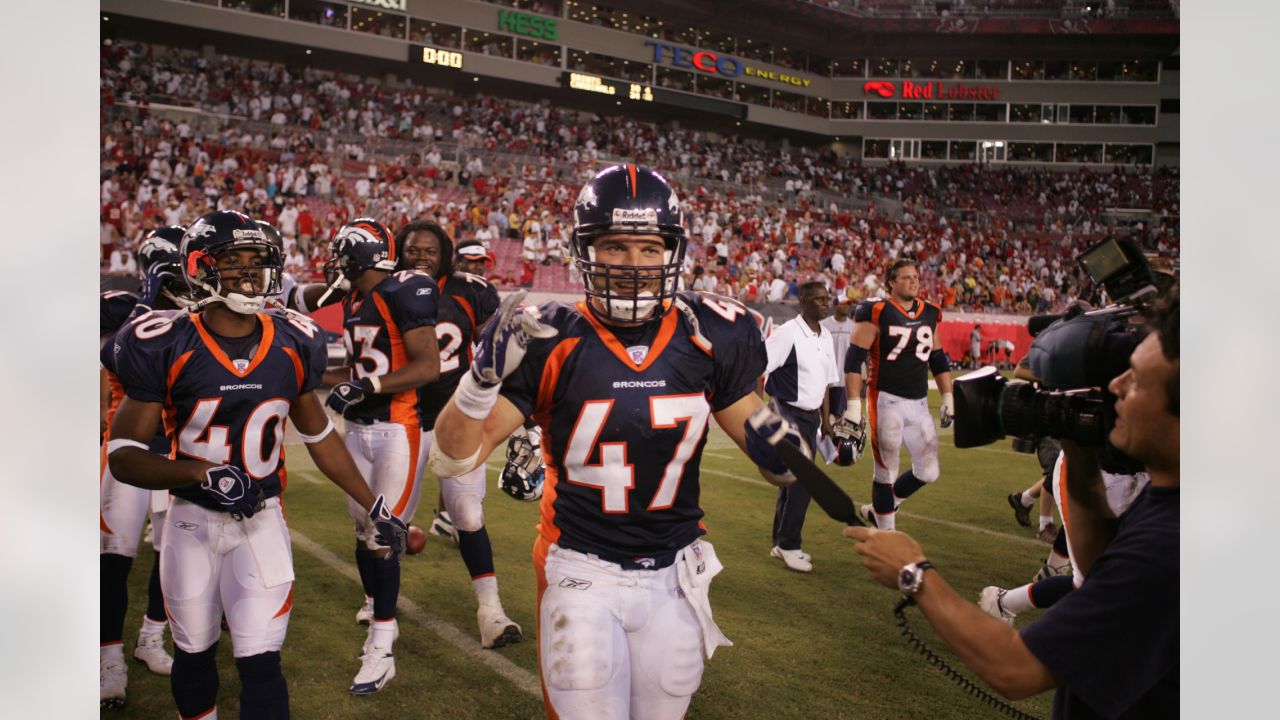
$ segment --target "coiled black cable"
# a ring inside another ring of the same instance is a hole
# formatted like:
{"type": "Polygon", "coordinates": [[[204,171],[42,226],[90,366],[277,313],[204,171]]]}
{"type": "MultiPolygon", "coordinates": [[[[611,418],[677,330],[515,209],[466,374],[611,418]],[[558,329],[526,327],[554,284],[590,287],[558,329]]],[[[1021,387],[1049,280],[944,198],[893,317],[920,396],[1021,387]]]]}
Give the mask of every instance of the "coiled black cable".
{"type": "Polygon", "coordinates": [[[992,695],[973,681],[950,666],[944,659],[929,648],[909,627],[905,615],[905,608],[915,604],[913,598],[904,596],[895,606],[893,610],[897,626],[910,645],[920,652],[935,667],[954,682],[987,705],[1010,717],[1020,720],[1042,720],[1036,716],[1027,713],[992,695]]]}

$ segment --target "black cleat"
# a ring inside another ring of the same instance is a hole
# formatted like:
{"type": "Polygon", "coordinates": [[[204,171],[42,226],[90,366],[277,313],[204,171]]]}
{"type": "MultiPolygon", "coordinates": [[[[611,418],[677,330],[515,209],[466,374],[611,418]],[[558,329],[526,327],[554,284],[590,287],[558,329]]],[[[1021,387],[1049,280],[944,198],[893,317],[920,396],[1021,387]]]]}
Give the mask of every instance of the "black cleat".
{"type": "Polygon", "coordinates": [[[1030,514],[1031,508],[1023,506],[1021,502],[1021,493],[1015,492],[1009,494],[1007,498],[1009,504],[1014,510],[1016,522],[1023,527],[1031,527],[1030,514]]]}

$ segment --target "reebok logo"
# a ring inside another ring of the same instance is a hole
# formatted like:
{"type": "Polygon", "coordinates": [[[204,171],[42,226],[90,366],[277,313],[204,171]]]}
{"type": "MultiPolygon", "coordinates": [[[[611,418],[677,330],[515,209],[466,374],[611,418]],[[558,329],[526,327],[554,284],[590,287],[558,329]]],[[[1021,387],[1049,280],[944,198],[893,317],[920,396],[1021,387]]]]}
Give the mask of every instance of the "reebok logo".
{"type": "Polygon", "coordinates": [[[198,529],[198,525],[184,521],[179,521],[174,523],[174,526],[180,529],[188,531],[194,531],[198,529]]]}
{"type": "Polygon", "coordinates": [[[592,585],[592,582],[573,578],[564,578],[559,584],[559,586],[569,589],[586,590],[592,585]]]}
{"type": "Polygon", "coordinates": [[[886,81],[869,81],[864,84],[864,94],[870,94],[874,93],[885,98],[894,97],[896,92],[893,83],[886,81]]]}
{"type": "Polygon", "coordinates": [[[421,288],[417,290],[416,295],[419,296],[429,295],[431,292],[431,288],[421,288]]]}

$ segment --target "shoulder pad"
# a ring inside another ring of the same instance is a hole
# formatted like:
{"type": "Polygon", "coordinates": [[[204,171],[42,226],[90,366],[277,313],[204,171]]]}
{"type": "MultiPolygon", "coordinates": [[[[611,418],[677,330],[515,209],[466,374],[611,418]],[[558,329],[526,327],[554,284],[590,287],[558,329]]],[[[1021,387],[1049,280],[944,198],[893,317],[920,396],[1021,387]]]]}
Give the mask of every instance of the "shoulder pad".
{"type": "Polygon", "coordinates": [[[875,305],[884,301],[880,298],[871,298],[860,302],[854,307],[853,317],[856,322],[870,322],[872,317],[872,312],[875,305]]]}
{"type": "Polygon", "coordinates": [[[703,292],[691,291],[677,292],[676,303],[683,303],[691,310],[697,321],[699,331],[712,343],[712,347],[721,342],[729,342],[736,336],[749,333],[760,339],[765,337],[761,324],[763,316],[757,319],[747,307],[735,299],[703,292]]]}
{"type": "Polygon", "coordinates": [[[316,342],[325,343],[325,333],[313,319],[302,313],[292,309],[275,308],[264,313],[274,322],[275,329],[278,335],[294,338],[303,344],[307,344],[316,342]]]}
{"type": "Polygon", "coordinates": [[[137,304],[138,298],[134,294],[124,291],[115,290],[100,293],[100,336],[104,335],[113,334],[123,325],[137,304]]]}
{"type": "Polygon", "coordinates": [[[411,294],[420,294],[425,295],[438,293],[438,287],[436,281],[423,271],[417,270],[403,270],[393,273],[377,287],[376,291],[385,296],[407,292],[411,294]]]}

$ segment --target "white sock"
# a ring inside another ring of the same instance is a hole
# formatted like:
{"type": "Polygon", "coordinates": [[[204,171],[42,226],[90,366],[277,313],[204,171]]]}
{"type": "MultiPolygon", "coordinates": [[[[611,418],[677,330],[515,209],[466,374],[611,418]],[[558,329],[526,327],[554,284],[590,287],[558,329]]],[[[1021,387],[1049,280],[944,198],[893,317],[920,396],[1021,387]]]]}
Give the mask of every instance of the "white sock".
{"type": "Polygon", "coordinates": [[[123,661],[123,644],[119,642],[115,642],[104,645],[100,645],[100,660],[105,660],[114,659],[123,661]]]}
{"type": "Polygon", "coordinates": [[[1053,524],[1053,518],[1052,514],[1047,515],[1039,515],[1039,529],[1043,530],[1053,524]]]}
{"type": "Polygon", "coordinates": [[[397,622],[394,618],[389,620],[374,620],[371,624],[372,645],[378,647],[389,648],[393,645],[397,628],[397,622]]]}
{"type": "Polygon", "coordinates": [[[1030,610],[1034,608],[1031,597],[1031,585],[1027,584],[1007,591],[1000,601],[1000,605],[1006,612],[1017,614],[1030,610]]]}
{"type": "Polygon", "coordinates": [[[895,512],[885,515],[886,514],[875,513],[876,525],[878,529],[892,531],[896,529],[896,508],[895,512]]]}
{"type": "Polygon", "coordinates": [[[487,605],[500,606],[500,602],[498,592],[498,583],[495,575],[489,575],[472,580],[473,589],[480,605],[487,605]]]}
{"type": "Polygon", "coordinates": [[[1024,508],[1029,508],[1035,503],[1036,498],[1030,494],[1030,489],[1021,494],[1020,502],[1024,508]]]}
{"type": "Polygon", "coordinates": [[[143,636],[163,633],[168,624],[167,622],[157,622],[144,615],[139,635],[143,636]]]}

